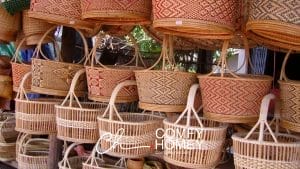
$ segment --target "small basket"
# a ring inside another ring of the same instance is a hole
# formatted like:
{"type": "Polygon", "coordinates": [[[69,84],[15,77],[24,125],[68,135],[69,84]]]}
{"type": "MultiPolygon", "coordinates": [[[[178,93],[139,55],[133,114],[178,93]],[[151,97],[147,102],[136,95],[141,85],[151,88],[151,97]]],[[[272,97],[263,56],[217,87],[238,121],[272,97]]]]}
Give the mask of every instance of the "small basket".
{"type": "Polygon", "coordinates": [[[113,92],[108,106],[103,115],[104,116],[98,116],[98,122],[100,137],[99,145],[98,150],[103,151],[100,153],[106,154],[117,157],[136,158],[148,155],[154,152],[154,150],[151,146],[155,145],[156,138],[155,134],[157,129],[162,126],[162,122],[163,118],[158,116],[154,116],[149,114],[139,113],[119,113],[115,105],[115,101],[119,91],[126,86],[132,85],[136,85],[136,81],[126,81],[121,83],[115,88],[113,92]]]}
{"type": "Polygon", "coordinates": [[[272,94],[268,94],[270,95],[265,96],[262,102],[261,109],[260,119],[247,135],[247,133],[238,133],[232,136],[233,141],[234,161],[236,169],[253,169],[251,168],[262,169],[268,168],[277,169],[298,169],[300,162],[300,138],[289,134],[275,133],[272,130],[267,120],[268,109],[270,101],[276,97],[272,94]],[[254,131],[259,127],[259,133],[254,131]]]}
{"type": "Polygon", "coordinates": [[[2,0],[2,4],[1,5],[12,15],[16,14],[17,13],[30,8],[30,0],[2,0]]]}
{"type": "Polygon", "coordinates": [[[57,137],[62,140],[80,143],[96,143],[99,137],[97,122],[97,116],[102,115],[101,112],[103,112],[107,106],[107,104],[92,102],[79,102],[79,101],[74,91],[78,78],[85,72],[84,68],[76,73],[74,77],[68,94],[64,101],[61,105],[55,105],[56,113],[57,137]],[[73,102],[75,97],[75,103],[73,102]]]}
{"type": "Polygon", "coordinates": [[[46,99],[48,98],[43,99],[29,100],[23,87],[24,83],[26,80],[31,74],[31,72],[30,72],[26,74],[22,80],[18,93],[15,100],[16,104],[16,129],[17,131],[26,133],[31,134],[41,134],[39,135],[47,134],[56,133],[55,114],[55,105],[60,103],[62,101],[58,99],[46,99]]]}
{"type": "Polygon", "coordinates": [[[182,167],[193,168],[210,169],[216,167],[220,161],[223,148],[223,145],[225,141],[227,125],[217,122],[199,117],[194,107],[195,98],[199,85],[195,83],[190,90],[186,108],[183,112],[178,118],[179,119],[174,118],[164,119],[164,160],[169,163],[182,167]],[[177,143],[184,143],[178,146],[177,143]],[[196,117],[192,118],[192,113],[196,117]],[[188,144],[190,146],[185,146],[188,144]],[[184,116],[187,114],[187,117],[184,116]]]}
{"type": "Polygon", "coordinates": [[[17,34],[20,28],[21,23],[21,19],[20,14],[11,15],[6,11],[2,5],[0,5],[0,42],[4,42],[7,43],[13,41],[17,40],[16,39],[17,34]]]}
{"type": "Polygon", "coordinates": [[[300,81],[296,81],[288,79],[285,72],[287,61],[290,56],[291,51],[289,51],[286,56],[285,58],[282,66],[280,80],[279,79],[280,89],[281,109],[281,126],[287,129],[292,130],[296,132],[300,132],[300,85],[300,81]]]}
{"type": "Polygon", "coordinates": [[[82,169],[83,163],[84,162],[86,161],[88,157],[86,156],[77,156],[69,157],[69,155],[71,151],[75,146],[80,145],[77,143],[72,143],[67,149],[64,155],[63,160],[58,163],[58,165],[59,169],[82,169]]]}

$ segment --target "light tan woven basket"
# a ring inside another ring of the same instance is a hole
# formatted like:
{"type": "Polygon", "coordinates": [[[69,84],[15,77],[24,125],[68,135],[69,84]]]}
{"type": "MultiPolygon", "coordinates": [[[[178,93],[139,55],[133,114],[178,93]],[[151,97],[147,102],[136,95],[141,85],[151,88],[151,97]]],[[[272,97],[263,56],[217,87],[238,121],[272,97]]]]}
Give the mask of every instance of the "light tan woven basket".
{"type": "Polygon", "coordinates": [[[281,110],[281,126],[287,129],[292,130],[298,132],[300,132],[300,86],[300,81],[290,80],[286,75],[285,70],[288,59],[291,52],[292,51],[289,51],[286,56],[283,62],[280,79],[279,81],[280,87],[281,110]]]}
{"type": "Polygon", "coordinates": [[[233,141],[234,161],[236,169],[253,169],[251,168],[262,169],[268,168],[277,169],[298,169],[300,161],[300,138],[289,134],[275,133],[272,130],[267,120],[268,109],[270,101],[276,97],[272,94],[268,94],[270,95],[265,96],[262,102],[261,109],[260,119],[247,135],[247,133],[238,133],[232,136],[233,141]],[[259,127],[259,133],[254,131],[259,127]]]}
{"type": "Polygon", "coordinates": [[[181,115],[177,118],[172,117],[164,120],[164,160],[169,163],[182,167],[193,168],[210,169],[216,167],[220,161],[226,134],[227,125],[199,117],[194,107],[195,96],[199,86],[198,84],[194,84],[190,90],[186,108],[181,115]],[[191,116],[194,115],[194,118],[191,116]]]}
{"type": "Polygon", "coordinates": [[[113,92],[108,106],[103,115],[104,116],[98,116],[98,124],[100,136],[100,141],[98,149],[103,153],[113,156],[119,157],[134,158],[138,157],[145,156],[154,152],[154,149],[150,147],[155,144],[156,137],[155,134],[156,130],[160,127],[162,127],[162,122],[163,118],[158,116],[154,116],[149,114],[128,112],[130,113],[119,113],[115,105],[115,101],[119,91],[126,86],[132,85],[136,85],[136,81],[126,81],[121,83],[115,88],[113,92]]]}
{"type": "MultiPolygon", "coordinates": [[[[41,53],[41,48],[42,42],[49,33],[53,31],[57,27],[53,27],[47,31],[39,42],[36,53],[37,55],[41,54],[44,59],[36,59],[36,58],[32,60],[32,81],[31,90],[37,93],[58,96],[67,96],[72,80],[74,76],[77,71],[83,68],[83,64],[77,64],[54,61],[50,60],[41,53]]],[[[77,86],[75,90],[77,95],[80,96],[84,95],[86,91],[86,82],[83,76],[79,81],[77,86]]],[[[88,49],[86,40],[83,34],[77,29],[81,37],[84,45],[84,56],[80,63],[87,57],[88,53],[88,49]]]]}
{"type": "MultiPolygon", "coordinates": [[[[228,43],[227,39],[224,43],[221,56],[221,59],[218,65],[221,65],[221,74],[213,74],[214,70],[210,74],[206,75],[202,75],[198,76],[201,90],[204,112],[204,116],[210,119],[221,122],[236,123],[249,123],[257,121],[259,115],[259,111],[260,103],[262,99],[271,89],[272,77],[267,76],[247,75],[238,75],[234,73],[230,70],[227,71],[230,73],[225,73],[225,68],[227,68],[226,57],[226,52],[228,47],[228,43]]],[[[249,50],[246,49],[246,58],[249,58],[249,50]]]]}
{"type": "Polygon", "coordinates": [[[26,133],[31,134],[47,134],[56,133],[55,114],[55,105],[60,103],[63,100],[55,99],[46,99],[48,98],[43,99],[29,100],[26,94],[26,92],[23,86],[26,80],[31,74],[31,72],[30,72],[26,74],[22,80],[18,93],[15,99],[16,105],[16,129],[17,131],[26,133]]]}
{"type": "Polygon", "coordinates": [[[4,42],[6,43],[17,40],[16,39],[17,33],[18,32],[20,28],[21,22],[20,14],[11,15],[6,11],[2,5],[0,7],[0,42],[4,42]]]}
{"type": "Polygon", "coordinates": [[[83,164],[82,163],[86,161],[88,157],[86,156],[77,156],[69,157],[70,152],[72,151],[75,146],[80,145],[77,143],[73,143],[67,148],[62,161],[61,160],[58,164],[59,169],[82,169],[83,164]]]}
{"type": "Polygon", "coordinates": [[[58,138],[66,141],[70,141],[80,143],[96,143],[99,137],[97,122],[97,116],[102,115],[102,114],[107,106],[107,104],[92,102],[79,102],[79,101],[74,91],[77,81],[81,75],[85,73],[85,68],[76,73],[74,77],[71,85],[70,90],[67,96],[61,105],[56,105],[55,107],[56,113],[57,135],[58,138]]]}

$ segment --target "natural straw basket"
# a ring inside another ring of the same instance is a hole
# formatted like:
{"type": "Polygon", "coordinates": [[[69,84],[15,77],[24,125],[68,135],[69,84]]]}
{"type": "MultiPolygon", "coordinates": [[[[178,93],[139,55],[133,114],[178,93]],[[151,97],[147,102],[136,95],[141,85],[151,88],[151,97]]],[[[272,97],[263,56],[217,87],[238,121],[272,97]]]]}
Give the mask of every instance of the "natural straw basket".
{"type": "Polygon", "coordinates": [[[153,66],[145,70],[135,71],[135,75],[137,80],[137,84],[139,96],[139,108],[152,111],[171,112],[181,112],[185,109],[189,89],[192,84],[197,83],[196,74],[192,73],[183,72],[175,71],[168,71],[167,66],[165,62],[168,61],[171,67],[173,65],[174,59],[170,58],[173,56],[172,50],[173,51],[171,39],[168,35],[165,35],[163,43],[163,47],[160,58],[157,61],[153,66]],[[162,70],[150,70],[153,68],[160,62],[161,59],[163,61],[162,66],[162,70]],[[167,50],[170,48],[170,51],[167,50]],[[170,54],[167,52],[171,52],[170,54]]]}
{"type": "MultiPolygon", "coordinates": [[[[32,61],[32,81],[31,90],[37,93],[58,96],[67,96],[72,80],[74,76],[77,71],[83,68],[83,64],[78,64],[84,61],[88,54],[88,48],[86,40],[83,34],[78,30],[77,30],[81,37],[83,42],[84,48],[84,56],[82,60],[77,64],[71,63],[67,63],[58,61],[54,61],[50,60],[41,53],[41,46],[43,41],[49,33],[53,31],[57,27],[53,27],[44,34],[37,47],[36,55],[41,54],[44,59],[38,59],[34,58],[32,61]]],[[[78,84],[75,90],[76,94],[80,96],[84,95],[86,91],[86,81],[83,76],[78,82],[78,84]]]]}
{"type": "Polygon", "coordinates": [[[63,160],[58,163],[58,165],[59,169],[82,169],[82,165],[83,165],[82,163],[86,161],[88,157],[86,156],[77,156],[69,157],[70,152],[72,151],[75,146],[80,145],[77,143],[72,143],[67,149],[64,155],[63,160]]]}
{"type": "Polygon", "coordinates": [[[220,161],[222,151],[225,140],[227,125],[199,117],[194,107],[194,103],[196,94],[199,87],[199,84],[194,84],[191,88],[189,94],[186,108],[183,112],[177,119],[173,117],[164,120],[164,160],[169,163],[182,167],[193,168],[210,169],[216,167],[220,161]],[[179,145],[176,143],[184,143],[179,145]],[[195,117],[191,118],[193,114],[195,117]]]}
{"type": "MultiPolygon", "coordinates": [[[[214,70],[210,74],[206,75],[202,75],[198,76],[201,90],[204,112],[204,116],[210,119],[221,122],[236,123],[249,123],[254,122],[258,119],[260,103],[262,99],[270,90],[272,81],[272,77],[267,76],[249,75],[238,75],[234,73],[230,70],[227,71],[230,73],[225,73],[225,68],[227,68],[226,57],[226,52],[228,47],[229,41],[225,40],[224,44],[222,49],[221,58],[218,65],[221,66],[221,75],[217,74],[213,74],[214,70]]],[[[246,43],[246,59],[250,58],[249,57],[249,51],[246,43]]]]}
{"type": "Polygon", "coordinates": [[[153,0],[153,13],[154,17],[153,22],[153,27],[158,30],[165,33],[174,35],[183,36],[195,37],[207,39],[228,39],[232,36],[235,29],[236,20],[238,15],[239,0],[217,0],[219,1],[202,0],[200,4],[199,1],[181,0],[182,1],[170,0],[153,0]]]}
{"type": "Polygon", "coordinates": [[[152,6],[151,0],[133,0],[129,1],[111,0],[81,0],[82,18],[87,19],[91,19],[99,21],[110,25],[114,24],[121,25],[132,25],[149,24],[151,23],[150,18],[151,14],[152,6]]]}
{"type": "MultiPolygon", "coordinates": [[[[249,13],[249,20],[246,27],[246,30],[253,33],[258,36],[262,37],[262,39],[268,39],[274,41],[280,42],[284,44],[296,45],[300,51],[300,12],[299,14],[300,3],[290,0],[251,0],[249,7],[250,8],[249,13]]],[[[270,44],[273,45],[279,45],[277,44],[270,44]]]]}
{"type": "Polygon", "coordinates": [[[100,147],[97,147],[101,152],[112,156],[121,157],[132,158],[136,158],[150,154],[155,150],[150,147],[155,144],[156,137],[155,134],[157,129],[162,126],[162,122],[163,118],[158,116],[154,116],[149,114],[128,112],[130,113],[119,113],[115,105],[115,101],[119,91],[126,86],[132,85],[136,85],[136,81],[126,81],[117,85],[113,92],[108,106],[103,115],[104,116],[98,116],[98,124],[100,136],[100,147]]]}
{"type": "Polygon", "coordinates": [[[46,99],[48,98],[43,99],[29,100],[26,94],[26,92],[23,86],[26,80],[31,74],[31,72],[30,72],[26,74],[22,80],[19,90],[15,99],[16,105],[16,129],[17,131],[26,133],[31,134],[47,134],[56,133],[55,114],[55,105],[60,103],[61,100],[57,99],[46,99]]]}
{"type": "Polygon", "coordinates": [[[280,79],[279,81],[280,87],[281,110],[281,126],[287,129],[292,130],[298,132],[300,132],[300,86],[300,81],[290,80],[286,75],[285,70],[288,59],[291,52],[292,51],[289,51],[286,56],[283,62],[280,79]]]}
{"type": "Polygon", "coordinates": [[[107,104],[92,102],[79,102],[79,101],[74,91],[77,81],[81,75],[85,73],[84,69],[77,71],[74,77],[71,85],[70,90],[67,96],[61,105],[55,105],[56,112],[57,138],[67,141],[75,142],[80,143],[96,143],[99,137],[97,122],[97,116],[102,115],[102,114],[107,106],[107,104]]]}
{"type": "Polygon", "coordinates": [[[236,169],[254,169],[252,168],[261,169],[269,168],[276,169],[299,169],[300,153],[300,138],[289,134],[275,133],[273,132],[268,123],[267,120],[268,109],[270,101],[276,97],[272,94],[268,94],[270,95],[265,96],[262,102],[261,108],[261,112],[259,120],[249,133],[238,133],[232,136],[233,142],[234,160],[236,169]],[[259,133],[254,131],[259,127],[259,133]]]}
{"type": "Polygon", "coordinates": [[[20,14],[11,15],[0,5],[0,42],[4,42],[9,43],[7,42],[15,41],[16,39],[17,33],[20,28],[21,20],[20,14]]]}

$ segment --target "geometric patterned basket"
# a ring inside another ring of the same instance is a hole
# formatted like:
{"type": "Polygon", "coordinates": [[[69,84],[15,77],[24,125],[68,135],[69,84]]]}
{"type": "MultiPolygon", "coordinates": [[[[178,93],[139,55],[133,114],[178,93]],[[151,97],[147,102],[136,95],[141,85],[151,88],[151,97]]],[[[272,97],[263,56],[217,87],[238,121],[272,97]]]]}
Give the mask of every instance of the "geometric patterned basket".
{"type": "Polygon", "coordinates": [[[0,5],[0,42],[4,42],[6,43],[17,40],[16,39],[17,33],[20,27],[21,23],[21,19],[20,14],[11,15],[5,10],[3,6],[0,5]]]}

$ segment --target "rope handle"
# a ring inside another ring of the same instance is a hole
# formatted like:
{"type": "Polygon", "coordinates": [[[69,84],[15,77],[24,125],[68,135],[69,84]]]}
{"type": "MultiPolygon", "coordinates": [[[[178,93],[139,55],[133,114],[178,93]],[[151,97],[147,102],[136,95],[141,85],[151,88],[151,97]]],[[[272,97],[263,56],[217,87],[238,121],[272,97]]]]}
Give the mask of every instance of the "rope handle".
{"type": "Polygon", "coordinates": [[[62,106],[64,106],[69,99],[69,107],[72,107],[72,104],[75,97],[76,102],[81,109],[82,107],[82,106],[78,98],[75,93],[75,89],[76,85],[79,80],[80,76],[84,74],[87,71],[84,69],[80,69],[82,70],[77,71],[72,80],[70,88],[68,93],[61,105],[62,106]]]}
{"type": "Polygon", "coordinates": [[[62,162],[63,167],[66,168],[71,168],[70,161],[69,163],[68,157],[72,149],[76,146],[82,144],[80,143],[72,143],[67,149],[64,155],[62,162]]]}
{"type": "Polygon", "coordinates": [[[134,62],[135,60],[135,65],[137,68],[139,64],[139,60],[142,63],[143,67],[146,67],[146,65],[143,60],[142,57],[141,52],[140,54],[140,50],[136,40],[135,39],[131,34],[128,34],[128,36],[132,42],[134,46],[135,52],[135,53],[133,57],[129,62],[124,64],[123,66],[126,66],[134,62]]]}
{"type": "Polygon", "coordinates": [[[29,72],[25,74],[22,79],[19,87],[18,90],[16,97],[18,99],[23,100],[24,98],[25,95],[26,100],[30,100],[29,99],[27,95],[25,90],[24,85],[27,79],[31,76],[32,72],[29,72]]]}
{"type": "Polygon", "coordinates": [[[199,116],[198,115],[197,111],[195,109],[194,104],[197,91],[199,88],[199,84],[193,84],[190,89],[189,92],[188,96],[187,105],[185,109],[181,115],[180,115],[175,123],[176,124],[178,124],[183,118],[187,113],[187,120],[186,127],[190,127],[191,123],[191,120],[192,112],[195,117],[201,128],[205,127],[204,126],[199,116]]]}
{"type": "Polygon", "coordinates": [[[258,121],[255,125],[246,136],[245,139],[247,139],[253,134],[255,130],[259,127],[259,136],[258,140],[259,142],[263,142],[264,140],[265,126],[267,130],[271,135],[273,139],[277,144],[278,142],[278,141],[267,120],[269,104],[270,104],[271,100],[275,99],[277,97],[273,94],[269,94],[265,96],[262,101],[260,111],[260,116],[258,121]]]}
{"type": "Polygon", "coordinates": [[[289,79],[287,78],[285,70],[287,62],[289,58],[292,51],[293,50],[289,50],[286,55],[283,62],[281,70],[280,79],[280,80],[289,81],[289,79]]]}
{"type": "Polygon", "coordinates": [[[109,102],[108,106],[105,111],[102,117],[105,117],[109,112],[109,120],[113,120],[113,114],[115,113],[119,119],[120,121],[124,121],[123,120],[120,115],[116,107],[115,102],[116,99],[119,92],[123,87],[130,86],[135,86],[137,85],[136,81],[131,80],[127,80],[125,81],[120,83],[115,87],[113,91],[110,99],[109,102]]]}
{"type": "Polygon", "coordinates": [[[0,142],[3,143],[7,143],[5,140],[5,139],[2,134],[2,130],[5,124],[12,120],[15,120],[15,118],[13,114],[1,112],[0,115],[0,116],[11,115],[13,116],[10,116],[6,117],[6,119],[0,123],[0,134],[1,132],[0,137],[0,142]]]}

